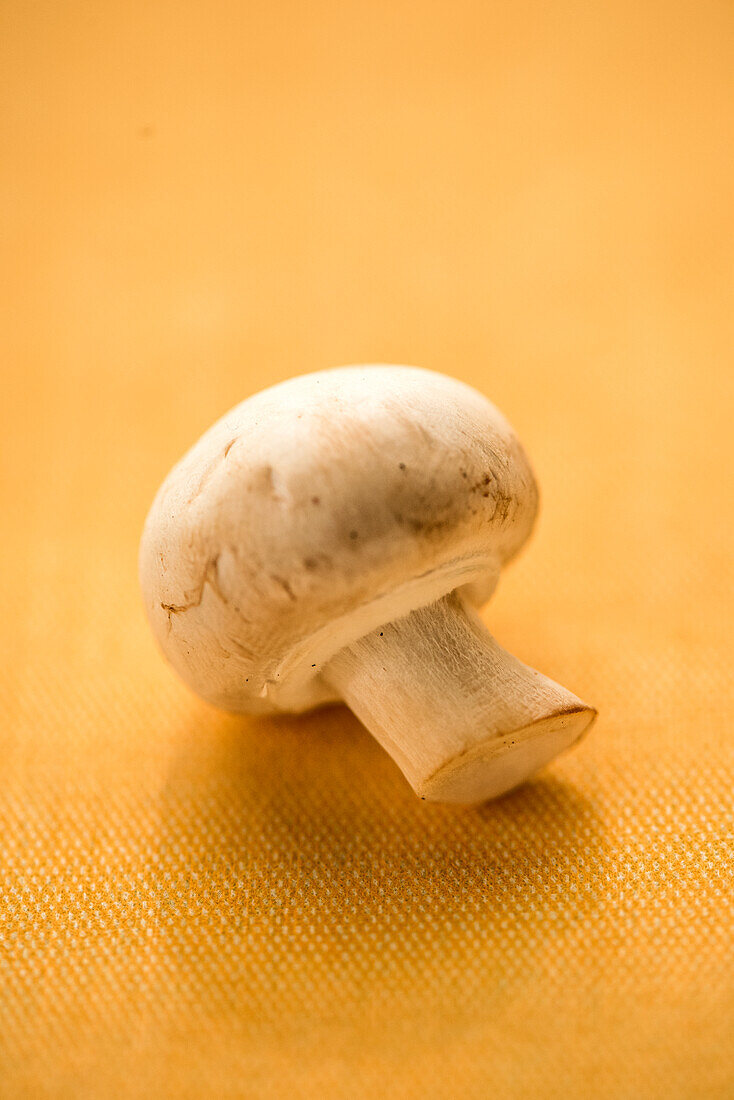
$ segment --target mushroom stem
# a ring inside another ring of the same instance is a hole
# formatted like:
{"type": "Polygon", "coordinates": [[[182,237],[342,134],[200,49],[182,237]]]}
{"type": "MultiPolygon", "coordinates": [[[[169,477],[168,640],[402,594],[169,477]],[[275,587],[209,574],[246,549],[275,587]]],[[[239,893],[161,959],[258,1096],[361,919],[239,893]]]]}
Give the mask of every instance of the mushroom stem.
{"type": "Polygon", "coordinates": [[[418,795],[432,801],[477,803],[501,794],[514,787],[581,737],[595,718],[597,712],[561,686],[522,663],[499,646],[478,617],[455,592],[396,621],[388,623],[340,651],[323,670],[323,675],[399,766],[418,795]]]}

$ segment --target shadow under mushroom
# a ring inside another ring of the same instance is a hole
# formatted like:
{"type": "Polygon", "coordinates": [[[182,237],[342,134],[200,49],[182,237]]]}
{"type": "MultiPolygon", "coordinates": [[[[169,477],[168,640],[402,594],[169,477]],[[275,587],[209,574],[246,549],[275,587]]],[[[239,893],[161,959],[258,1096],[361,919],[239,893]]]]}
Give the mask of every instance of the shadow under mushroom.
{"type": "Polygon", "coordinates": [[[492,997],[516,983],[527,983],[563,951],[564,941],[582,934],[581,915],[588,922],[602,868],[603,826],[595,806],[569,783],[545,774],[499,800],[470,810],[418,802],[394,764],[344,707],[333,707],[298,718],[244,720],[208,712],[205,728],[184,730],[161,799],[156,868],[166,867],[167,880],[150,886],[168,908],[182,913],[170,955],[185,974],[185,985],[200,1010],[215,996],[221,1012],[221,990],[210,989],[209,970],[198,965],[203,937],[211,950],[226,951],[227,1004],[239,1012],[253,1012],[260,1021],[297,1019],[299,1012],[364,1016],[408,1004],[417,984],[425,986],[423,1004],[459,1012],[474,998],[492,997]]]}

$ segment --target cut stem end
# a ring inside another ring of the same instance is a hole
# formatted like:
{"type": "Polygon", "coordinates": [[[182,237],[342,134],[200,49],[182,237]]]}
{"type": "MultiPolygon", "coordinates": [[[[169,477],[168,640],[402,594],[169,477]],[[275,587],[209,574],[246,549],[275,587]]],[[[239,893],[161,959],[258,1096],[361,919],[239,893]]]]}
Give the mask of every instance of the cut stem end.
{"type": "Polygon", "coordinates": [[[429,801],[476,804],[508,792],[582,737],[594,721],[596,711],[556,683],[522,663],[500,647],[474,612],[468,609],[455,593],[380,628],[338,653],[322,673],[368,729],[395,760],[418,795],[429,801]]]}

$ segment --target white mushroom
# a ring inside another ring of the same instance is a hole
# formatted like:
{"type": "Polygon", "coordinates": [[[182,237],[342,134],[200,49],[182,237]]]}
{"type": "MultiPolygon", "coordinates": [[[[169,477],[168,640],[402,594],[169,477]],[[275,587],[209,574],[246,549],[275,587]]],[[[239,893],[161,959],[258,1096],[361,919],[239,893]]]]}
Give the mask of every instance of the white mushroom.
{"type": "Polygon", "coordinates": [[[146,522],[140,550],[140,576],[148,616],[163,652],[186,682],[204,698],[227,710],[248,713],[295,712],[343,699],[397,763],[418,795],[436,801],[477,802],[508,791],[582,736],[597,713],[571,693],[502,650],[473,610],[493,593],[501,568],[527,540],[537,511],[537,489],[528,459],[506,420],[483,396],[460,382],[436,373],[403,366],[346,367],[299,377],[252,396],[217,422],[172,470],[159,491],[146,522]]]}

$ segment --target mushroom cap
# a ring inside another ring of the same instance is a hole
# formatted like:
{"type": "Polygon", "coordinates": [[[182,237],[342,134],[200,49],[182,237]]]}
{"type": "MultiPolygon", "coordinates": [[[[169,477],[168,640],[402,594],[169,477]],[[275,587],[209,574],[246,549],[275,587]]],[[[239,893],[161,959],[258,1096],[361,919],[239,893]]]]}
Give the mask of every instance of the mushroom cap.
{"type": "Polygon", "coordinates": [[[319,672],[335,653],[371,631],[458,588],[476,606],[491,596],[501,568],[528,538],[537,512],[537,487],[526,454],[504,416],[476,390],[447,376],[409,366],[349,366],[297,377],[249,397],[213,425],[169,473],[154,500],[143,530],[139,561],[142,592],[153,631],[167,659],[199,695],[224,709],[247,713],[303,710],[336,698],[319,672]]]}

